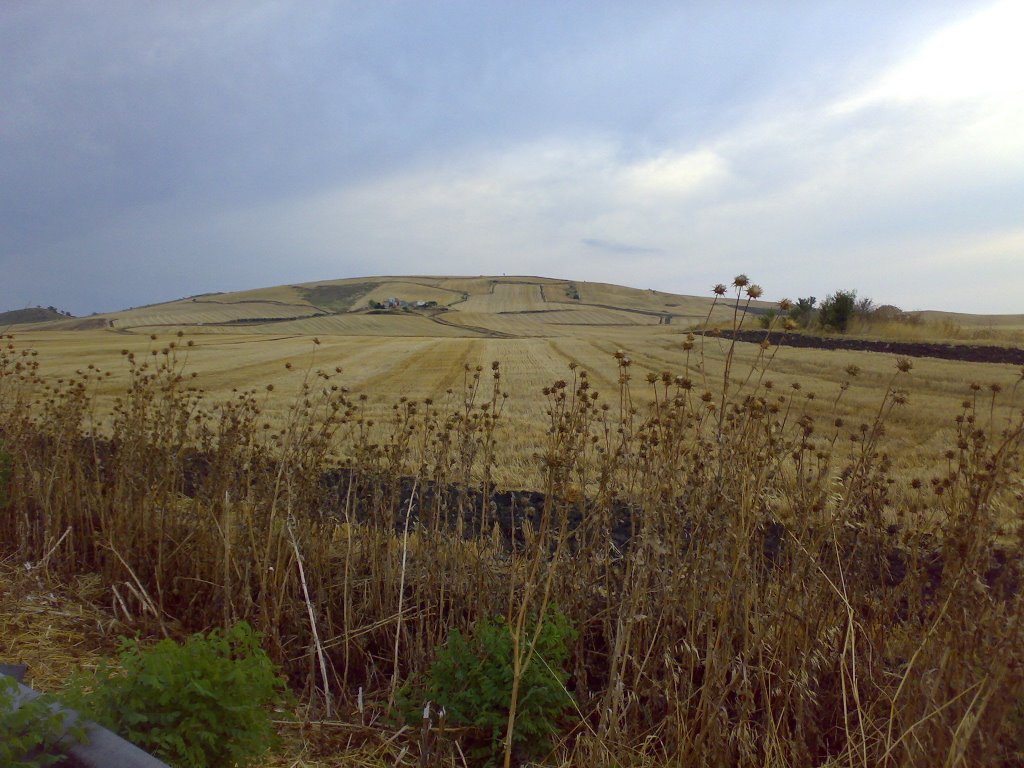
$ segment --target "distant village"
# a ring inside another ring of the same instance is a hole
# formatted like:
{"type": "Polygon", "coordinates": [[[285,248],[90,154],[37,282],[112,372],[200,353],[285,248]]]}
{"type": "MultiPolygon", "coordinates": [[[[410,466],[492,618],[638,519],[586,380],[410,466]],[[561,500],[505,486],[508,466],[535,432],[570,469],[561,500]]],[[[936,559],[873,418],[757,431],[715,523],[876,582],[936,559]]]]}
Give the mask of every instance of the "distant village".
{"type": "Polygon", "coordinates": [[[424,309],[438,307],[437,301],[425,301],[421,300],[415,301],[406,301],[395,297],[391,297],[382,301],[370,300],[368,304],[371,309],[376,310],[409,309],[424,309]]]}

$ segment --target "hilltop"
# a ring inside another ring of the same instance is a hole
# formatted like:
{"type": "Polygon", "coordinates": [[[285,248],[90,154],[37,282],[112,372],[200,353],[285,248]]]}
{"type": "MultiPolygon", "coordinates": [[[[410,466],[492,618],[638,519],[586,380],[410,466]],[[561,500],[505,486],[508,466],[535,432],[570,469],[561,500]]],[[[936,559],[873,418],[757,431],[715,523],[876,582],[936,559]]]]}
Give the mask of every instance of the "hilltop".
{"type": "Polygon", "coordinates": [[[59,320],[65,320],[70,317],[52,307],[34,307],[0,312],[0,327],[37,323],[59,320]]]}
{"type": "MultiPolygon", "coordinates": [[[[524,337],[570,336],[585,328],[691,327],[707,320],[712,304],[711,297],[698,297],[598,283],[538,277],[466,277],[414,276],[406,277],[372,277],[322,281],[226,293],[211,293],[79,319],[41,316],[39,329],[56,330],[112,329],[125,331],[196,330],[216,329],[262,333],[405,336],[524,337]]],[[[732,316],[732,309],[720,300],[712,318],[720,321],[732,316]]],[[[756,313],[771,305],[754,301],[746,310],[756,313]]]]}

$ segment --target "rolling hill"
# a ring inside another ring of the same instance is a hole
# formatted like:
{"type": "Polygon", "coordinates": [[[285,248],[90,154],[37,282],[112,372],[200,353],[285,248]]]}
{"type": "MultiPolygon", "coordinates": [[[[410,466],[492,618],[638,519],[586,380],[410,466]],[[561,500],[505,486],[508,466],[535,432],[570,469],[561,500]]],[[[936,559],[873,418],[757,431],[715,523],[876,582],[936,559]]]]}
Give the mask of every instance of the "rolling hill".
{"type": "MultiPolygon", "coordinates": [[[[291,285],[231,293],[210,293],[169,302],[92,316],[87,320],[58,317],[38,317],[34,330],[73,330],[85,327],[152,332],[185,330],[204,332],[227,329],[251,333],[396,336],[481,337],[496,338],[570,336],[595,327],[665,326],[661,330],[688,328],[704,322],[712,305],[711,299],[603,284],[534,277],[451,277],[424,276],[358,278],[291,285]]],[[[732,310],[720,302],[711,319],[721,321],[732,317],[732,310]]],[[[769,305],[754,301],[749,311],[762,311],[769,305]]]]}

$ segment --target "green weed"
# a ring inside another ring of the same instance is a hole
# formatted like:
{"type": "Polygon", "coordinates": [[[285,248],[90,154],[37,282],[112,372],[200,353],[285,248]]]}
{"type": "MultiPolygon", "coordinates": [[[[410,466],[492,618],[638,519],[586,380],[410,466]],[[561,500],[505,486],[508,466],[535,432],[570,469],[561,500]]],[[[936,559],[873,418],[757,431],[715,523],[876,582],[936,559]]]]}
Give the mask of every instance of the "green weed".
{"type": "Polygon", "coordinates": [[[67,699],[79,711],[155,755],[175,765],[191,768],[215,768],[250,765],[277,743],[268,708],[285,703],[284,682],[259,644],[259,639],[248,625],[241,621],[228,630],[194,635],[181,645],[166,639],[147,649],[134,640],[123,641],[118,665],[102,664],[94,675],[82,675],[73,679],[67,699]]]}
{"type": "MultiPolygon", "coordinates": [[[[513,634],[504,618],[479,620],[468,636],[454,628],[440,648],[430,671],[425,694],[437,707],[443,708],[447,722],[454,726],[468,726],[470,753],[483,760],[494,761],[503,753],[513,686],[513,634]]],[[[576,633],[564,613],[552,606],[537,635],[522,675],[512,741],[515,754],[539,758],[552,749],[550,737],[560,731],[562,717],[575,701],[566,688],[568,674],[565,668],[576,633]]],[[[536,624],[527,625],[526,636],[533,636],[536,624]]]]}

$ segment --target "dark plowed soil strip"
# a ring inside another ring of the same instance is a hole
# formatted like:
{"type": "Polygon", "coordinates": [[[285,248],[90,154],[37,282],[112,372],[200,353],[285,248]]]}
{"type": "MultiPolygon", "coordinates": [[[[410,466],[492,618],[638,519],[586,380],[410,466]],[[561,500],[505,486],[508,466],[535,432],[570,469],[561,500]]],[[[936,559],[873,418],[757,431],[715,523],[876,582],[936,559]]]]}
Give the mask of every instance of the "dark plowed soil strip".
{"type": "MultiPolygon", "coordinates": [[[[1011,347],[957,344],[876,341],[795,334],[769,333],[751,330],[737,332],[736,339],[741,342],[758,343],[767,338],[772,345],[813,348],[831,350],[849,350],[875,352],[911,357],[926,357],[973,362],[1024,365],[1024,349],[1011,347]]],[[[723,337],[731,339],[732,333],[723,333],[723,337]]]]}

